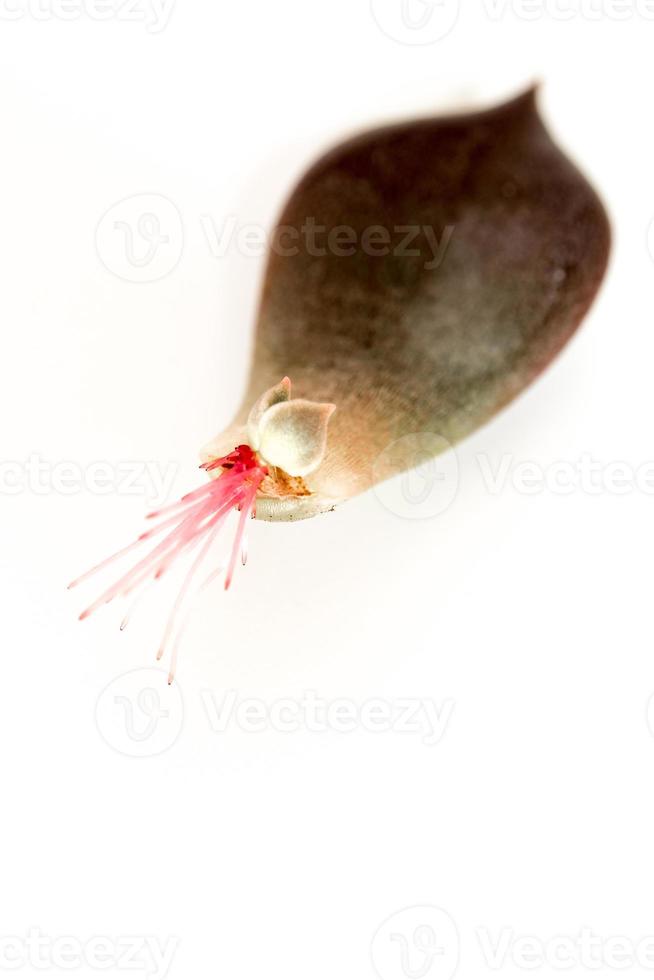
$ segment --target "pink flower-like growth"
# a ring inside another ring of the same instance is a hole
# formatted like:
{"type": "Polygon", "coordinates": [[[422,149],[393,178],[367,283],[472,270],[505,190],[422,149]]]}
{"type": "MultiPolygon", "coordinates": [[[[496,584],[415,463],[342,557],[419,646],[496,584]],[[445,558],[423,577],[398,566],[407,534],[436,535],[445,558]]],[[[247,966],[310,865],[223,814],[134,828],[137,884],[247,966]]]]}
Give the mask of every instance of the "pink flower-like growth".
{"type": "MultiPolygon", "coordinates": [[[[218,532],[232,509],[239,510],[238,524],[224,581],[225,590],[230,587],[239,552],[244,565],[247,557],[246,532],[248,518],[254,515],[256,494],[268,471],[249,445],[239,445],[228,455],[203,464],[201,468],[208,472],[220,469],[220,474],[201,487],[184,495],[178,502],[147,514],[150,520],[166,515],[165,519],[140,535],[134,542],[91,569],[70,584],[72,588],[147,541],[167,530],[165,537],[123,576],[103,593],[78,617],[83,620],[100,607],[117,597],[129,595],[139,586],[151,579],[159,579],[181,555],[200,547],[184,579],[169,616],[156,659],[161,659],[173,633],[177,616],[187,593],[218,532]]],[[[180,631],[173,647],[168,681],[173,682],[180,631]]],[[[220,569],[212,572],[199,588],[203,588],[219,573],[220,569]]],[[[127,615],[121,624],[121,630],[127,624],[127,615]]]]}

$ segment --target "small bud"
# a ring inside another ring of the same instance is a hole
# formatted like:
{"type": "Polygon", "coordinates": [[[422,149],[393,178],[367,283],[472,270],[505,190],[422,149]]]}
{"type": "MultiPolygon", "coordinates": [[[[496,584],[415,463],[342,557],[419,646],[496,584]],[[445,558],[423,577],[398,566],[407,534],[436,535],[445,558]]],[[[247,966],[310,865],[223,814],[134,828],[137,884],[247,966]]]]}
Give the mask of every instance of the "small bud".
{"type": "Polygon", "coordinates": [[[288,377],[284,377],[279,383],[266,391],[257,401],[249,413],[247,424],[248,437],[250,446],[256,451],[259,447],[259,429],[262,417],[268,409],[274,405],[289,401],[291,394],[291,383],[288,377]]]}
{"type": "Polygon", "coordinates": [[[328,403],[317,403],[302,399],[275,403],[262,414],[258,430],[260,455],[270,464],[282,469],[291,476],[304,477],[318,468],[325,456],[328,422],[336,406],[328,403]]]}

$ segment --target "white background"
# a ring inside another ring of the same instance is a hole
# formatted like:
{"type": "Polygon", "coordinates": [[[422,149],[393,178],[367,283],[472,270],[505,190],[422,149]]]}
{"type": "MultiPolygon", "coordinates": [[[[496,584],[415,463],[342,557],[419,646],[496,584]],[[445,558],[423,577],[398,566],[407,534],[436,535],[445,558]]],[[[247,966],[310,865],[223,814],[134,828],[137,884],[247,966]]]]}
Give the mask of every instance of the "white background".
{"type": "MultiPolygon", "coordinates": [[[[593,971],[576,954],[566,971],[550,950],[536,976],[614,976],[611,939],[622,935],[631,946],[654,933],[654,745],[646,710],[654,687],[653,590],[654,499],[636,473],[652,459],[652,259],[646,242],[654,208],[653,11],[635,0],[465,4],[444,38],[428,34],[457,9],[439,6],[423,29],[402,29],[400,2],[281,0],[238,3],[179,0],[160,17],[152,7],[3,2],[0,23],[0,201],[2,474],[2,590],[0,952],[16,977],[69,975],[56,954],[45,952],[45,970],[10,940],[37,928],[48,940],[135,936],[178,941],[169,978],[438,978],[470,977],[526,975],[518,946],[492,971],[480,935],[575,939],[584,925],[601,938],[605,966],[593,971]],[[217,582],[199,601],[184,641],[176,687],[151,669],[168,604],[166,590],[150,595],[123,634],[113,606],[81,625],[75,616],[100,585],[67,594],[66,582],[141,530],[147,499],[121,490],[63,492],[51,468],[66,461],[84,475],[92,462],[154,461],[175,470],[174,495],[198,484],[197,450],[229,421],[244,386],[263,259],[233,244],[221,258],[208,247],[206,224],[269,225],[296,178],[315,155],[345,134],[383,120],[488,104],[540,79],[542,112],[552,131],[600,190],[612,217],[615,249],[603,292],[575,340],[539,381],[496,420],[458,448],[458,493],[445,512],[424,521],[398,516],[371,493],[328,516],[296,525],[252,525],[249,563],[226,596],[217,582]],[[230,692],[270,708],[281,698],[345,699],[359,713],[371,699],[427,701],[450,712],[443,738],[429,746],[420,732],[372,731],[360,715],[353,731],[310,731],[300,708],[297,731],[249,731],[232,716],[220,732],[205,708],[230,692]],[[172,206],[171,240],[156,259],[162,277],[150,283],[121,279],[116,239],[96,234],[103,215],[121,199],[162,194],[172,206]],[[522,462],[577,464],[588,456],[600,465],[600,491],[525,490],[513,471],[522,462]],[[443,953],[429,961],[413,931],[432,915],[443,953]],[[479,459],[511,464],[505,485],[490,493],[479,459]],[[620,461],[635,475],[619,494],[607,468],[620,461]],[[25,463],[34,454],[46,467],[45,484],[28,479],[25,463]],[[166,717],[148,715],[156,701],[135,701],[149,687],[166,717]],[[444,912],[401,911],[431,905],[444,912]]],[[[124,976],[125,969],[84,964],[74,976],[124,976]]],[[[643,956],[621,975],[648,976],[643,956]]]]}

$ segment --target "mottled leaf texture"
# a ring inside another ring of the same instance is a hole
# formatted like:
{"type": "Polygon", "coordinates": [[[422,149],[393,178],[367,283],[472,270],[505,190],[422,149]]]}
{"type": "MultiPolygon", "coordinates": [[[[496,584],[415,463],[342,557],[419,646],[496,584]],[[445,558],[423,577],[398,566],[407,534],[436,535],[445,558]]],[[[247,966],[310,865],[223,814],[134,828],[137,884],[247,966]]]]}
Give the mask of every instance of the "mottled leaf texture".
{"type": "Polygon", "coordinates": [[[375,458],[392,442],[410,433],[431,432],[453,443],[480,426],[528,385],[570,338],[592,301],[606,268],[610,234],[604,208],[587,182],[551,140],[537,112],[533,89],[508,103],[481,113],[412,121],[366,133],[335,148],[311,167],[293,192],[280,217],[263,287],[250,384],[235,425],[242,425],[259,394],[289,375],[294,397],[335,404],[324,462],[308,481],[311,496],[263,499],[257,504],[257,516],[266,519],[299,519],[323,511],[372,485],[375,458]]]}

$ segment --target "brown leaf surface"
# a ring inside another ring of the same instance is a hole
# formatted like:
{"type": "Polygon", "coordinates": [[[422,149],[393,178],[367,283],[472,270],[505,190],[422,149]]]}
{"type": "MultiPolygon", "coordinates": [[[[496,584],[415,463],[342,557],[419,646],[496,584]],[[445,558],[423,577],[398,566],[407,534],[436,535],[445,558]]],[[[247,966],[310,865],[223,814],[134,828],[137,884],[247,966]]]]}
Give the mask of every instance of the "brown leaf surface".
{"type": "Polygon", "coordinates": [[[393,441],[410,433],[429,431],[456,443],[509,402],[550,362],[576,329],[594,297],[606,268],[610,235],[604,208],[587,182],[551,140],[536,110],[533,89],[516,99],[490,111],[435,119],[423,119],[370,132],[335,148],[312,167],[294,190],[279,219],[277,244],[272,248],[263,289],[250,384],[238,421],[239,425],[260,393],[289,374],[294,396],[337,405],[330,424],[327,455],[320,469],[308,479],[314,496],[260,504],[257,516],[269,519],[293,519],[312,515],[371,486],[374,459],[393,441]],[[309,225],[326,230],[310,236],[309,225]]]}

